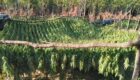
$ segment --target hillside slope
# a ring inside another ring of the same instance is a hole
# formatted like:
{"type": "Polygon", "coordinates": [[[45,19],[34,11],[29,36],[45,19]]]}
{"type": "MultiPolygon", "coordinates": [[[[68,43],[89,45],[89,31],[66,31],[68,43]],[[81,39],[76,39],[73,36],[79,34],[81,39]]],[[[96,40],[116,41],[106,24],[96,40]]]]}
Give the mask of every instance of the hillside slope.
{"type": "Polygon", "coordinates": [[[59,18],[51,20],[15,20],[7,22],[7,23],[5,26],[4,30],[0,32],[0,39],[5,40],[15,40],[28,41],[40,43],[41,42],[69,42],[69,43],[73,42],[77,42],[81,43],[86,42],[100,41],[107,42],[117,42],[115,41],[121,42],[131,40],[136,38],[137,36],[137,32],[130,32],[123,30],[121,30],[114,28],[114,25],[111,25],[103,27],[98,27],[94,25],[89,24],[87,21],[81,18],[70,18],[64,17],[66,18],[59,18]]]}

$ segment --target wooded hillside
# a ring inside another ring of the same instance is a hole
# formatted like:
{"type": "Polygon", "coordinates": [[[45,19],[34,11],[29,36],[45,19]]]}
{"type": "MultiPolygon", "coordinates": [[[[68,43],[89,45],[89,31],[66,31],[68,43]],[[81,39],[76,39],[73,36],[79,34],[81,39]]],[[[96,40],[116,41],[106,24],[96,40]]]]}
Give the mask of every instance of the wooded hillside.
{"type": "Polygon", "coordinates": [[[12,16],[31,16],[29,17],[38,16],[47,16],[45,17],[54,16],[86,16],[88,18],[92,18],[90,19],[94,20],[100,17],[97,15],[102,15],[103,18],[113,18],[113,16],[120,18],[123,18],[128,17],[128,14],[133,14],[133,16],[135,16],[139,14],[140,8],[139,10],[140,4],[140,0],[105,0],[0,0],[1,8],[1,12],[5,12],[11,15],[12,16]]]}

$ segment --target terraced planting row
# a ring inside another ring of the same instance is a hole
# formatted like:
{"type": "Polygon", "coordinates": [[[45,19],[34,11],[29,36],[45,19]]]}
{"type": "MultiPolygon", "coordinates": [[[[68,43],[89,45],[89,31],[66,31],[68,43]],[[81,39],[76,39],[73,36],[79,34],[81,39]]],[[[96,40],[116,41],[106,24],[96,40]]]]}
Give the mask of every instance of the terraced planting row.
{"type": "Polygon", "coordinates": [[[3,31],[1,32],[0,37],[1,39],[8,40],[15,40],[28,41],[40,43],[41,42],[68,42],[70,43],[77,42],[75,43],[79,42],[81,43],[95,41],[107,41],[116,42],[114,41],[122,42],[134,39],[137,37],[137,32],[129,32],[126,30],[121,30],[114,26],[120,26],[116,24],[114,24],[102,27],[100,27],[93,25],[90,24],[86,21],[80,18],[59,18],[57,19],[53,20],[49,20],[41,21],[43,20],[37,21],[38,20],[32,21],[34,20],[24,21],[18,21],[14,20],[7,23],[3,31]]]}

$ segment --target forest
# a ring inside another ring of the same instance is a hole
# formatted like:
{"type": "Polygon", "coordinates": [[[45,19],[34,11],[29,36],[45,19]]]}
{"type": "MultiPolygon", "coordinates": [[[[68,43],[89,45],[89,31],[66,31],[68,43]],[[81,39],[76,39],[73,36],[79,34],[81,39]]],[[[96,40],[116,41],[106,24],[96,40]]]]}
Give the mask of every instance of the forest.
{"type": "Polygon", "coordinates": [[[124,16],[124,15],[129,13],[130,14],[136,15],[138,14],[140,9],[139,10],[140,4],[140,0],[0,0],[1,7],[1,11],[5,12],[11,15],[12,16],[25,16],[23,17],[31,16],[44,16],[42,17],[49,16],[80,16],[85,17],[85,16],[89,18],[90,16],[93,20],[94,17],[96,19],[99,14],[101,14],[105,16],[108,16],[109,18],[113,16],[118,15],[124,16]]]}

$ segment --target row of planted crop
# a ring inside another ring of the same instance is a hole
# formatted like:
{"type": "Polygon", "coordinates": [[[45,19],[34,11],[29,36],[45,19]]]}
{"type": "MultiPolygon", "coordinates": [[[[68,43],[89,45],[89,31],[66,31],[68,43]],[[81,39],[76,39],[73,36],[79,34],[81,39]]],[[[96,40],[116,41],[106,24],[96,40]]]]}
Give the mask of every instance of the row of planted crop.
{"type": "Polygon", "coordinates": [[[90,27],[85,25],[88,25],[85,23],[81,23],[83,24],[82,26],[80,21],[80,23],[76,22],[81,20],[75,19],[77,20],[73,19],[75,20],[59,19],[61,20],[57,20],[47,21],[42,23],[42,22],[35,23],[31,23],[11,21],[7,23],[5,27],[3,33],[2,31],[4,39],[17,40],[23,40],[35,42],[48,41],[63,41],[63,38],[70,39],[72,38],[73,39],[79,38],[84,35],[82,34],[88,33],[88,30],[90,30],[90,27]],[[85,28],[83,27],[87,27],[87,29],[85,28]]]}
{"type": "Polygon", "coordinates": [[[61,70],[61,71],[66,70],[72,70],[77,69],[83,72],[88,72],[92,70],[98,70],[100,74],[104,75],[107,78],[109,78],[109,75],[113,75],[114,79],[120,78],[119,79],[119,80],[126,79],[126,80],[130,78],[132,74],[134,61],[135,52],[135,48],[128,48],[124,49],[120,48],[99,48],[79,49],[58,49],[54,48],[46,49],[34,49],[30,47],[24,46],[11,46],[1,45],[0,48],[0,67],[3,73],[5,73],[9,76],[14,74],[15,70],[18,71],[19,74],[28,73],[34,72],[36,70],[47,71],[49,74],[56,73],[61,70]]]}
{"type": "Polygon", "coordinates": [[[84,22],[84,20],[79,19],[75,18],[77,19],[62,19],[47,21],[42,23],[42,22],[31,23],[11,21],[7,23],[4,29],[1,33],[0,35],[1,39],[10,40],[20,40],[24,41],[39,42],[59,42],[89,42],[94,40],[94,41],[115,42],[122,42],[131,40],[136,39],[138,35],[137,32],[131,32],[123,30],[117,29],[112,25],[104,27],[95,27],[94,25],[90,25],[86,22],[84,22]]]}

